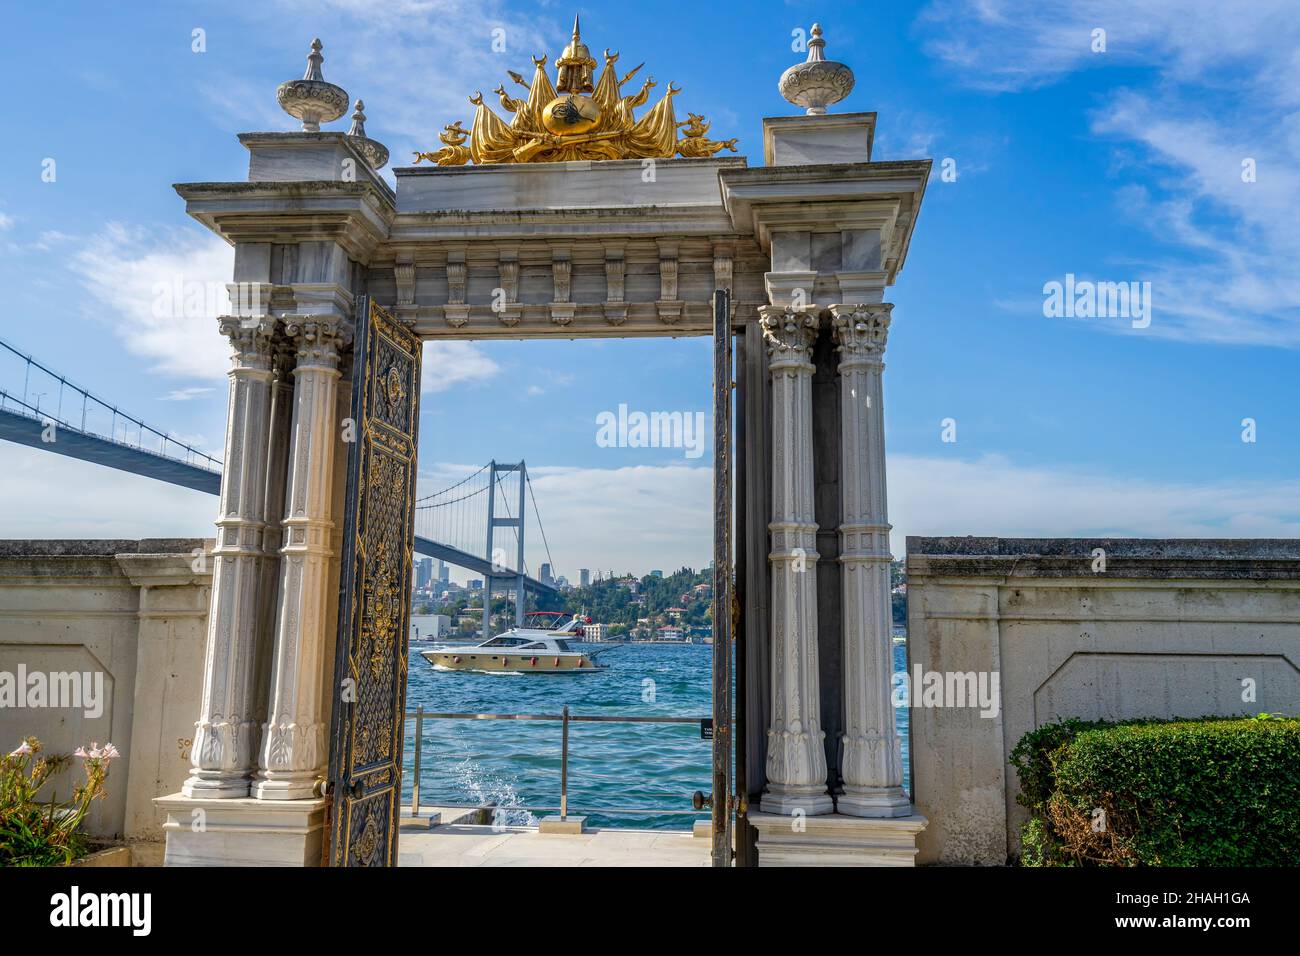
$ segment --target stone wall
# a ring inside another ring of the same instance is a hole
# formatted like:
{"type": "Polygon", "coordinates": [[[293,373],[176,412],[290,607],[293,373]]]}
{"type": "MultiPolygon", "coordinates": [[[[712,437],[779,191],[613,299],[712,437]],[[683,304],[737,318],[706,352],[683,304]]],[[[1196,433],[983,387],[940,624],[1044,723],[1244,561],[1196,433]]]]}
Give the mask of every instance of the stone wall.
{"type": "Polygon", "coordinates": [[[917,810],[931,821],[919,840],[921,863],[1000,865],[1017,852],[1025,812],[1015,801],[1019,782],[1008,761],[1011,750],[1030,729],[1068,717],[1095,719],[1255,714],[1262,711],[1300,713],[1300,540],[1216,540],[907,538],[909,672],[998,674],[997,713],[982,717],[979,707],[911,707],[913,787],[917,810]]]}
{"type": "MultiPolygon", "coordinates": [[[[81,707],[0,707],[0,744],[7,752],[24,737],[35,734],[52,753],[70,753],[80,745],[113,742],[123,757],[111,765],[106,798],[96,802],[87,821],[87,831],[96,836],[157,845],[160,860],[163,814],[152,805],[152,798],[178,790],[189,768],[189,746],[199,708],[211,573],[210,558],[196,563],[196,550],[209,551],[212,543],[197,539],[0,541],[0,671],[17,676],[20,666],[27,673],[75,672],[102,676],[103,706],[81,707]]],[[[76,764],[55,779],[56,791],[63,797],[83,775],[76,764]]],[[[148,862],[148,845],[137,856],[148,862]]]]}

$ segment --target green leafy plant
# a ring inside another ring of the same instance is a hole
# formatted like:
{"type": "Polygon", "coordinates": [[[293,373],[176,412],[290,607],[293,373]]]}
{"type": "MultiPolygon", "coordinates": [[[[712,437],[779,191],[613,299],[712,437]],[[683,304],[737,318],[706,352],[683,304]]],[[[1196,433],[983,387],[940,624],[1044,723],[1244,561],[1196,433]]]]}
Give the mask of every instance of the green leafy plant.
{"type": "Polygon", "coordinates": [[[45,755],[40,741],[28,736],[14,752],[0,758],[0,866],[44,866],[65,865],[88,852],[87,840],[79,829],[94,800],[104,797],[109,763],[120,755],[110,742],[102,748],[93,742],[89,750],[81,746],[73,755],[45,755]],[[74,758],[83,760],[86,782],[75,786],[71,800],[59,801],[52,795],[42,803],[41,792],[51,777],[68,766],[74,758]]]}
{"type": "Polygon", "coordinates": [[[1070,720],[1041,727],[1023,736],[1010,757],[1020,779],[1018,801],[1032,813],[1021,834],[1023,866],[1273,866],[1300,865],[1300,720],[1273,713],[1252,718],[1148,719],[1113,723],[1070,720]]]}

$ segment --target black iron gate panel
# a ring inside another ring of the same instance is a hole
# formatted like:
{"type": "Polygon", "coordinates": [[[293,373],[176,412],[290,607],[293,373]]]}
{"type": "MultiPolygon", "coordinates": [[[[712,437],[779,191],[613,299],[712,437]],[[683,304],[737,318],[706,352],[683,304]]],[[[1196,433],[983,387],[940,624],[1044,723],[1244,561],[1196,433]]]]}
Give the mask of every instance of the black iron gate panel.
{"type": "Polygon", "coordinates": [[[363,298],[359,304],[353,367],[352,422],[343,422],[345,440],[350,436],[342,563],[330,777],[333,795],[330,860],[336,866],[395,866],[402,772],[407,651],[411,594],[421,342],[417,336],[382,308],[363,298]]]}
{"type": "Polygon", "coordinates": [[[719,289],[714,293],[714,366],[713,389],[714,423],[714,545],[712,690],[714,735],[713,740],[711,817],[711,858],[713,867],[732,866],[732,812],[731,789],[732,761],[732,637],[735,609],[733,593],[732,513],[733,509],[732,436],[733,385],[731,308],[729,290],[719,289]]]}

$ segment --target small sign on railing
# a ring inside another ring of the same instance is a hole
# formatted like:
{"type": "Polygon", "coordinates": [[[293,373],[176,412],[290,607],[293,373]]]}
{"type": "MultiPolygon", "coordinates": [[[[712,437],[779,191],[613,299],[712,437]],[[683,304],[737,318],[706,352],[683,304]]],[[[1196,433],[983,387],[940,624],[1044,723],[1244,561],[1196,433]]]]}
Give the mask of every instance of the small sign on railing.
{"type": "Polygon", "coordinates": [[[701,739],[708,740],[712,740],[714,736],[714,723],[712,717],[700,719],[700,733],[701,739]]]}

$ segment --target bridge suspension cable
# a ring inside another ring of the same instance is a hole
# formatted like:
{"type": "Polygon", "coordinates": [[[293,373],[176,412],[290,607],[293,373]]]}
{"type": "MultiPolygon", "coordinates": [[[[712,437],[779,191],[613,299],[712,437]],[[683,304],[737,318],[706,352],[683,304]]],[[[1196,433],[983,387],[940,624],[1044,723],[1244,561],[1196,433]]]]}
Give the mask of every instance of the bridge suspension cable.
{"type": "MultiPolygon", "coordinates": [[[[489,468],[491,464],[483,466],[473,473],[460,481],[438,491],[417,499],[417,508],[423,503],[446,494],[451,491],[464,485],[489,468]]],[[[476,494],[481,493],[482,489],[478,489],[470,494],[476,494]]],[[[438,507],[442,505],[434,504],[436,505],[427,505],[424,507],[438,507]]]]}
{"type": "Polygon", "coordinates": [[[532,502],[534,516],[540,532],[547,557],[547,561],[554,573],[555,564],[549,549],[549,544],[547,540],[537,504],[534,490],[530,475],[526,474],[525,477],[530,498],[532,502]]]}
{"type": "Polygon", "coordinates": [[[212,472],[219,472],[223,464],[220,460],[122,410],[41,363],[0,338],[0,360],[7,366],[0,374],[0,413],[54,425],[57,431],[61,429],[212,472]],[[49,406],[42,408],[42,400],[51,391],[32,391],[41,387],[57,391],[57,399],[49,406]],[[20,394],[16,382],[21,370],[22,388],[20,394]]]}

